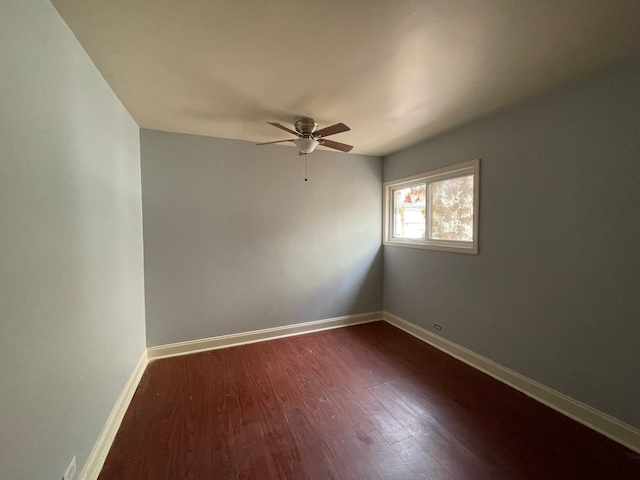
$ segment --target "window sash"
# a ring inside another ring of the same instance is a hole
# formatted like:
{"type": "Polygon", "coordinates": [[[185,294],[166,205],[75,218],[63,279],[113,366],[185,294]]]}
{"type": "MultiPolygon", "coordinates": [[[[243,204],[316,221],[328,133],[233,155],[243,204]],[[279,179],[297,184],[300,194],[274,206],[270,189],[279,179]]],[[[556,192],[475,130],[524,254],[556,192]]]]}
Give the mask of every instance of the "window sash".
{"type": "MultiPolygon", "coordinates": [[[[426,204],[427,199],[426,195],[427,185],[424,181],[415,181],[393,188],[390,193],[391,197],[391,206],[390,204],[392,218],[390,227],[392,239],[400,241],[423,241],[423,238],[415,238],[397,235],[396,228],[397,223],[396,220],[396,212],[397,208],[396,199],[396,192],[413,187],[424,185],[425,187],[425,211],[427,207],[426,204]]],[[[426,214],[424,217],[424,235],[426,235],[426,214]]]]}
{"type": "MultiPolygon", "coordinates": [[[[433,185],[444,181],[473,176],[473,191],[472,195],[475,199],[475,173],[464,173],[442,179],[433,179],[427,183],[426,212],[425,218],[426,226],[426,233],[425,237],[428,241],[444,245],[469,245],[473,243],[473,224],[472,227],[472,240],[442,239],[438,238],[434,238],[433,229],[433,216],[434,196],[433,185]]],[[[472,204],[472,206],[475,215],[475,209],[472,204]]],[[[474,222],[474,218],[472,216],[472,222],[474,222]]]]}

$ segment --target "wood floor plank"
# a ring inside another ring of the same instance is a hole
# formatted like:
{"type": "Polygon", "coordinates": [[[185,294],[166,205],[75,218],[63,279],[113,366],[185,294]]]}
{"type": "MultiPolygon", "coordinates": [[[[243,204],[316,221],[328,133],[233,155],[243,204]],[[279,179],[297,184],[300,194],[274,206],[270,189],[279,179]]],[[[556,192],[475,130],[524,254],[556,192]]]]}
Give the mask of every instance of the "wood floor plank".
{"type": "Polygon", "coordinates": [[[145,371],[101,472],[99,480],[260,479],[354,479],[495,480],[640,479],[640,456],[382,321],[362,325],[155,361],[145,371]]]}
{"type": "Polygon", "coordinates": [[[316,478],[339,479],[343,478],[337,468],[334,454],[321,433],[317,428],[316,424],[304,409],[296,408],[287,413],[288,420],[293,429],[295,441],[295,445],[300,454],[301,461],[308,478],[316,478]]]}
{"type": "MultiPolygon", "coordinates": [[[[467,477],[457,475],[457,471],[451,469],[448,465],[452,460],[447,458],[444,464],[440,461],[429,446],[420,443],[416,438],[412,437],[394,444],[391,448],[401,460],[405,469],[408,473],[405,478],[410,478],[430,480],[461,480],[467,477]]],[[[461,471],[463,475],[468,475],[470,471],[466,463],[461,471]]],[[[393,478],[394,471],[392,469],[384,478],[393,478]]],[[[481,478],[476,470],[472,478],[477,479],[481,478]]]]}

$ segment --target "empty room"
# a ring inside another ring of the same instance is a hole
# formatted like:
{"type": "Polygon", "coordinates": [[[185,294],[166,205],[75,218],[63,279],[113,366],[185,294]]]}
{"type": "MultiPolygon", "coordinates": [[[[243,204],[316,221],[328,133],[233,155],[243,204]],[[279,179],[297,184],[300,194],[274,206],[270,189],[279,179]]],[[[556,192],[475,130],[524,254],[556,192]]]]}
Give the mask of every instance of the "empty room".
{"type": "Polygon", "coordinates": [[[196,1],[3,0],[0,9],[0,480],[342,479],[526,480],[640,479],[640,238],[640,2],[618,0],[455,0],[341,1],[294,0],[196,1]]]}

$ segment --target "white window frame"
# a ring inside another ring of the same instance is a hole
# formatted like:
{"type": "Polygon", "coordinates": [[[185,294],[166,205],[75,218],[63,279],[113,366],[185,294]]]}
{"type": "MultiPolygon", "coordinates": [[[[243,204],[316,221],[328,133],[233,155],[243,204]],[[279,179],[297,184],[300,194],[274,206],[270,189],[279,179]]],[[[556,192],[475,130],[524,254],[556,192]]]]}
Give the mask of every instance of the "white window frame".
{"type": "Polygon", "coordinates": [[[383,245],[472,254],[478,255],[479,205],[480,188],[479,184],[480,170],[480,158],[471,161],[387,182],[383,184],[384,207],[383,216],[383,245]],[[444,180],[460,177],[472,174],[474,179],[473,218],[473,241],[438,240],[430,239],[431,217],[430,184],[444,180]],[[393,191],[422,183],[426,183],[426,192],[425,239],[402,239],[393,237],[394,214],[393,191]]]}

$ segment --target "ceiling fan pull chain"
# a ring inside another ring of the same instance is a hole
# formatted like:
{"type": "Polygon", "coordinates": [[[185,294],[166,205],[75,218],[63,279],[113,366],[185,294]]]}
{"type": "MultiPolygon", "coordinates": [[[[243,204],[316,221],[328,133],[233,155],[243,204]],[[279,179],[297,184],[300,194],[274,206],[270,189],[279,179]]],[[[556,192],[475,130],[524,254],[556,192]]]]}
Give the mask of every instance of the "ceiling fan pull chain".
{"type": "Polygon", "coordinates": [[[307,158],[305,154],[305,160],[304,158],[305,164],[305,182],[308,181],[307,174],[307,158]]]}

